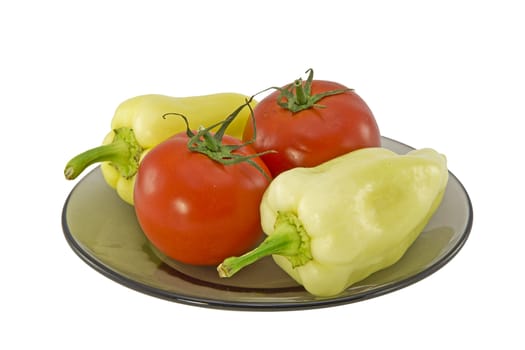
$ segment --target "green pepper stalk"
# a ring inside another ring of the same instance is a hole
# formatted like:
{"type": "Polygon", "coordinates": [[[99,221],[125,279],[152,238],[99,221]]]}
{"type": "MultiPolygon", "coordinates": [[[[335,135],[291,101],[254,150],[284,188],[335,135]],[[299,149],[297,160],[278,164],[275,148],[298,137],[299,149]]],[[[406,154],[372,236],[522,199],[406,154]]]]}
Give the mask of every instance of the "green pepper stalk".
{"type": "Polygon", "coordinates": [[[312,259],[310,248],[310,239],[301,224],[296,215],[289,213],[286,214],[278,213],[273,233],[267,238],[255,249],[239,257],[232,257],[227,259],[217,268],[220,277],[231,277],[245,266],[249,265],[266,256],[275,254],[279,255],[286,256],[294,267],[303,265],[312,259]]]}
{"type": "Polygon", "coordinates": [[[139,144],[132,129],[123,127],[113,131],[114,136],[112,142],[86,151],[76,156],[67,163],[64,174],[67,179],[75,179],[84,169],[93,164],[105,161],[111,162],[121,174],[124,178],[131,178],[137,171],[141,154],[145,150],[139,144]]]}
{"type": "MultiPolygon", "coordinates": [[[[133,205],[133,194],[135,178],[140,162],[150,149],[174,134],[184,131],[186,126],[180,118],[174,118],[167,120],[162,116],[168,112],[177,112],[186,116],[191,127],[196,128],[202,125],[209,125],[220,121],[233,110],[243,103],[249,98],[253,107],[256,103],[251,97],[236,93],[217,93],[217,94],[187,97],[174,97],[154,94],[137,96],[129,99],[120,104],[116,110],[111,123],[111,130],[106,136],[101,145],[77,155],[68,162],[64,171],[66,179],[71,180],[76,178],[89,166],[96,163],[101,163],[101,170],[106,182],[117,191],[118,195],[126,202],[133,205]]],[[[250,115],[248,109],[240,110],[236,118],[229,125],[225,133],[241,139],[244,127],[250,115]]]]}
{"type": "Polygon", "coordinates": [[[397,262],[420,234],[440,204],[448,181],[448,173],[445,157],[431,149],[414,150],[402,156],[383,148],[365,148],[344,155],[312,168],[295,168],[282,173],[274,179],[264,194],[260,207],[262,229],[268,236],[259,247],[241,256],[227,258],[217,268],[220,277],[230,277],[246,266],[270,254],[276,263],[310,293],[319,296],[330,296],[338,294],[348,287],[373,273],[397,262]]]}

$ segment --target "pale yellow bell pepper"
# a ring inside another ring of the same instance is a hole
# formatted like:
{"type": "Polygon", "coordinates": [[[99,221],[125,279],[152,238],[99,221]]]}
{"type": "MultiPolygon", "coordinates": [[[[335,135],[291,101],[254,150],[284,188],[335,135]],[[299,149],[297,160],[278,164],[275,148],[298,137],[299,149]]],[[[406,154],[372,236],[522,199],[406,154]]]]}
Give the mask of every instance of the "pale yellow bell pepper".
{"type": "MultiPolygon", "coordinates": [[[[68,162],[64,171],[65,177],[69,179],[74,179],[92,164],[101,162],[101,170],[106,182],[117,191],[118,195],[126,202],[133,205],[133,191],[136,173],[141,160],[148,150],[175,134],[186,131],[186,124],[181,117],[163,116],[167,113],[176,113],[184,115],[187,119],[192,130],[204,126],[209,127],[225,119],[240,106],[245,104],[251,99],[250,106],[256,106],[256,101],[243,94],[235,93],[218,93],[216,94],[187,97],[173,97],[154,94],[137,96],[129,99],[120,104],[116,110],[111,123],[111,130],[103,141],[103,145],[79,154],[68,162]]],[[[244,128],[251,112],[250,108],[242,108],[226,130],[226,134],[241,139],[244,128]]]]}
{"type": "Polygon", "coordinates": [[[262,228],[268,236],[260,246],[240,257],[228,258],[217,268],[221,277],[229,277],[245,266],[264,256],[272,255],[276,263],[311,294],[319,296],[334,296],[366,277],[397,262],[420,234],[440,204],[448,181],[446,157],[431,149],[414,150],[405,155],[399,155],[384,148],[366,148],[343,155],[314,168],[296,168],[285,172],[276,177],[265,192],[260,208],[262,228]]]}

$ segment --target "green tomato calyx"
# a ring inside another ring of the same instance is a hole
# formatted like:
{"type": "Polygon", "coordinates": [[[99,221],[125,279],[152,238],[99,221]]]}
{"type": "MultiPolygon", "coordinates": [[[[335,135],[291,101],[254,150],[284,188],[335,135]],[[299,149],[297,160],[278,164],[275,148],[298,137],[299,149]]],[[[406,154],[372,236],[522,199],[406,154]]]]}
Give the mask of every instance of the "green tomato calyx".
{"type": "Polygon", "coordinates": [[[89,166],[95,163],[107,161],[111,163],[119,172],[122,177],[126,178],[130,178],[137,174],[140,158],[144,149],[138,142],[132,129],[125,127],[113,130],[114,134],[113,141],[109,144],[103,145],[86,151],[72,158],[66,165],[64,172],[66,179],[70,180],[74,179],[84,171],[89,166]]]}
{"type": "Polygon", "coordinates": [[[263,152],[248,155],[244,155],[234,152],[244,147],[255,141],[256,133],[255,119],[253,117],[253,111],[250,104],[253,100],[253,96],[235,110],[224,120],[207,127],[202,126],[195,132],[190,129],[189,123],[187,117],[179,113],[167,113],[163,115],[163,119],[170,115],[180,116],[186,124],[186,134],[189,139],[187,144],[188,148],[191,152],[197,152],[205,155],[217,162],[224,165],[231,165],[243,162],[246,162],[253,166],[265,176],[269,181],[271,177],[252,159],[268,153],[273,153],[276,151],[270,150],[263,152]],[[254,133],[252,139],[244,143],[231,145],[223,144],[222,140],[228,127],[244,107],[249,107],[251,113],[254,133]],[[211,131],[219,126],[219,129],[214,133],[211,131]]]}
{"type": "Polygon", "coordinates": [[[280,91],[277,101],[278,105],[294,113],[311,108],[325,108],[325,106],[317,103],[322,99],[328,96],[330,96],[344,93],[348,91],[352,91],[352,89],[339,89],[327,91],[312,95],[311,90],[313,79],[313,69],[307,69],[308,77],[304,83],[301,78],[297,79],[292,83],[282,88],[274,88],[280,91]]]}
{"type": "Polygon", "coordinates": [[[296,214],[279,212],[274,226],[274,232],[270,235],[256,248],[238,257],[230,257],[224,260],[217,268],[218,273],[220,277],[230,277],[245,267],[255,262],[264,257],[271,255],[280,255],[286,257],[290,262],[294,268],[301,266],[313,259],[310,248],[310,238],[296,214]]]}

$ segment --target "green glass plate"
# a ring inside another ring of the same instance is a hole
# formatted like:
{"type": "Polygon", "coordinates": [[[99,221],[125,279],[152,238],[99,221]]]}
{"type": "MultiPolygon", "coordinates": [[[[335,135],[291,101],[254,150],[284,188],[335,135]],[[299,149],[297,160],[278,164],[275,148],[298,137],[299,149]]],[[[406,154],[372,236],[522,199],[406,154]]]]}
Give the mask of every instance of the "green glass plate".
{"type": "MultiPolygon", "coordinates": [[[[457,178],[451,173],[445,195],[440,207],[417,240],[397,263],[386,269],[379,271],[334,297],[316,297],[309,294],[277,266],[270,257],[261,260],[228,279],[220,279],[214,267],[189,266],[164,257],[149,244],[136,219],[133,207],[123,202],[105,182],[98,166],[85,176],[72,190],[65,202],[62,215],[62,224],[65,237],[75,253],[93,268],[116,282],[149,295],[181,303],[216,308],[246,310],[280,310],[313,308],[340,305],[379,296],[408,286],[428,276],[443,266],[455,256],[464,244],[471,230],[473,218],[472,204],[466,190],[457,178]]],[[[387,138],[382,138],[383,146],[401,154],[410,151],[411,147],[387,138]]]]}

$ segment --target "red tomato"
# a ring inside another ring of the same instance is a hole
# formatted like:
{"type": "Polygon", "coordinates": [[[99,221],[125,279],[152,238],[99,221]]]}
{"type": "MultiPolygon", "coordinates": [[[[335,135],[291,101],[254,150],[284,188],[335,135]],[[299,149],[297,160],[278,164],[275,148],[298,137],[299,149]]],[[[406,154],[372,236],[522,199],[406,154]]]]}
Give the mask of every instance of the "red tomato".
{"type": "MultiPolygon", "coordinates": [[[[189,151],[187,146],[189,138],[184,132],[174,136],[150,150],[141,162],[136,178],[134,193],[135,209],[139,223],[145,234],[154,246],[167,256],[185,263],[197,265],[216,265],[228,257],[244,253],[254,246],[261,236],[262,230],[260,225],[259,204],[270,179],[266,177],[254,166],[246,162],[229,165],[223,165],[200,153],[189,151]]],[[[222,140],[223,144],[241,144],[240,140],[224,135],[222,140]]],[[[255,153],[253,148],[245,146],[233,153],[250,155],[255,153]]],[[[262,170],[269,174],[267,167],[259,158],[252,158],[262,170]]]]}
{"type": "MultiPolygon", "coordinates": [[[[380,146],[380,133],[375,118],[366,103],[352,90],[322,98],[316,104],[321,106],[314,106],[294,113],[290,110],[279,105],[281,91],[277,90],[260,101],[254,109],[254,115],[256,126],[256,139],[252,145],[257,152],[272,150],[277,152],[263,155],[261,157],[274,177],[286,170],[296,167],[310,167],[318,165],[328,160],[360,148],[380,146]]],[[[348,90],[345,86],[331,81],[313,80],[311,84],[311,95],[333,90],[348,90]]],[[[247,123],[244,131],[243,140],[249,140],[253,138],[253,123],[247,123]]]]}

